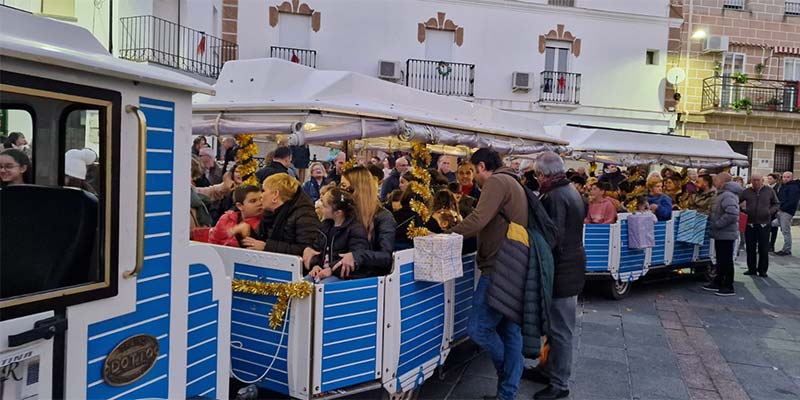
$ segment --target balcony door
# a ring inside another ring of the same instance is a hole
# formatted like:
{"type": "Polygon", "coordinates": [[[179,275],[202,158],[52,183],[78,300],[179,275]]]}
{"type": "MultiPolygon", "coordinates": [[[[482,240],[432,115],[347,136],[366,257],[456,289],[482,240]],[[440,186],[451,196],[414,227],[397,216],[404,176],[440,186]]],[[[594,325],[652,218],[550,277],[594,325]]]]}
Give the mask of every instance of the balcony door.
{"type": "Polygon", "coordinates": [[[746,58],[745,54],[741,53],[725,53],[722,68],[722,82],[721,105],[723,107],[728,107],[733,102],[739,100],[739,88],[733,85],[733,80],[731,77],[737,74],[746,72],[744,69],[746,58]]]}
{"type": "Polygon", "coordinates": [[[453,46],[455,39],[455,32],[433,29],[427,29],[425,35],[426,59],[433,61],[440,61],[453,62],[453,46]]]}
{"type": "Polygon", "coordinates": [[[548,41],[545,48],[545,70],[542,76],[543,93],[548,100],[562,102],[572,102],[571,96],[573,98],[571,87],[574,86],[570,75],[569,75],[571,64],[570,60],[571,48],[571,43],[567,42],[553,41],[548,41]]]}

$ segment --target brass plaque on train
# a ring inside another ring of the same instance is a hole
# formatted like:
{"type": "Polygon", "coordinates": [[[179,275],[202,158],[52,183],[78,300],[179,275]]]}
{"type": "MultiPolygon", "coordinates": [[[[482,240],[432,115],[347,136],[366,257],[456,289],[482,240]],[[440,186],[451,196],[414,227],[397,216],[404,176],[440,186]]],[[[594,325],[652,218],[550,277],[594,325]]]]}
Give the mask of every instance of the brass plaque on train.
{"type": "Polygon", "coordinates": [[[112,386],[124,386],[133,383],[148,373],[156,363],[159,355],[159,344],[157,339],[150,335],[141,334],[127,338],[118,344],[106,357],[103,370],[103,380],[108,384],[112,386]]]}

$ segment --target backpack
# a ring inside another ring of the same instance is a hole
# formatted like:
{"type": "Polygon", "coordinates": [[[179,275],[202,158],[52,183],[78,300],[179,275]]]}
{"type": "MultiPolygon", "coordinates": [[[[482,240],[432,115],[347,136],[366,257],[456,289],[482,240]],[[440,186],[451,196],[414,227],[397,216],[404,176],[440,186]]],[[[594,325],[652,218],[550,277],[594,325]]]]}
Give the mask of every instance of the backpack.
{"type": "Polygon", "coordinates": [[[550,247],[551,250],[557,248],[557,228],[550,218],[536,194],[520,182],[516,175],[505,172],[498,172],[501,174],[513,177],[519,184],[525,193],[528,201],[528,227],[536,231],[542,235],[550,247]]]}

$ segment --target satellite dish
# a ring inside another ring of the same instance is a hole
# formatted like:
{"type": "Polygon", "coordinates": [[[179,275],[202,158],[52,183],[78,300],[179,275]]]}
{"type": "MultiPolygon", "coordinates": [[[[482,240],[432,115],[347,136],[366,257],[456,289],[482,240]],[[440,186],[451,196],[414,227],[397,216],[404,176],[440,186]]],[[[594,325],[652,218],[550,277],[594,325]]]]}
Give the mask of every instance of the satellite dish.
{"type": "Polygon", "coordinates": [[[673,85],[676,85],[684,81],[686,77],[686,73],[683,68],[677,67],[673,67],[668,71],[667,76],[667,81],[673,85]]]}

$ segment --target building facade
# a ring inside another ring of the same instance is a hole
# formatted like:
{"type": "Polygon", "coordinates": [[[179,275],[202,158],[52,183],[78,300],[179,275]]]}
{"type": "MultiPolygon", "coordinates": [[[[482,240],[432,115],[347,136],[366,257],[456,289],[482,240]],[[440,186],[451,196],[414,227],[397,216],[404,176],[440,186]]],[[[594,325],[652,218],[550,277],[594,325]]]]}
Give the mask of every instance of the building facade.
{"type": "Polygon", "coordinates": [[[667,42],[670,26],[678,27],[681,20],[669,17],[669,0],[407,0],[401,1],[379,0],[238,0],[235,22],[240,59],[278,57],[322,69],[354,71],[440,94],[455,96],[503,109],[527,113],[549,124],[568,123],[667,132],[673,114],[665,109],[663,98],[667,60],[667,42]]]}
{"type": "MultiPolygon", "coordinates": [[[[763,173],[791,171],[800,172],[800,115],[798,111],[800,70],[800,0],[672,0],[671,13],[684,19],[681,27],[670,29],[669,54],[669,68],[676,67],[681,69],[686,78],[676,85],[670,85],[666,91],[667,107],[675,106],[680,113],[679,133],[728,141],[736,151],[749,156],[752,172],[763,173]],[[675,92],[680,93],[681,101],[675,102],[673,96],[675,92]]],[[[750,170],[735,171],[747,176],[750,170]]]]}

